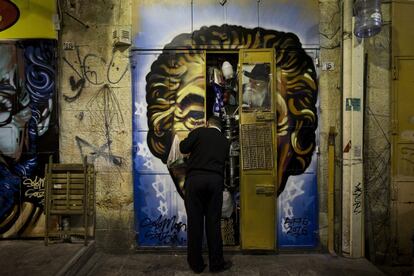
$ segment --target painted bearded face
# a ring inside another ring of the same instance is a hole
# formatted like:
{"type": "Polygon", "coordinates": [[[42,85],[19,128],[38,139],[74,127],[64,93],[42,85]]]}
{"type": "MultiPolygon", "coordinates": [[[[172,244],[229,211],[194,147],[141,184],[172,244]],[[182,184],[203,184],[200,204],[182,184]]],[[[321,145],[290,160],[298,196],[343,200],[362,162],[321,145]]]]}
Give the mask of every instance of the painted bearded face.
{"type": "Polygon", "coordinates": [[[24,140],[22,136],[22,131],[31,117],[31,112],[29,107],[25,107],[20,103],[22,99],[22,95],[20,92],[20,84],[18,80],[20,79],[17,75],[16,61],[12,60],[15,55],[14,48],[10,45],[0,45],[0,52],[4,54],[0,58],[0,154],[11,158],[15,161],[19,159],[22,153],[22,149],[24,140]],[[10,138],[14,136],[14,140],[10,138]]]}
{"type": "MultiPolygon", "coordinates": [[[[275,95],[277,106],[278,195],[282,192],[290,175],[297,175],[303,173],[310,163],[315,144],[315,131],[317,127],[316,103],[317,97],[316,73],[312,60],[302,48],[298,38],[294,34],[262,29],[263,28],[248,29],[238,26],[225,25],[221,26],[204,27],[190,34],[182,34],[175,37],[171,43],[165,46],[164,51],[152,65],[150,73],[146,76],[147,86],[146,85],[148,109],[147,113],[149,129],[147,139],[149,147],[152,153],[166,163],[173,139],[176,134],[182,140],[188,132],[204,122],[205,82],[204,75],[206,62],[202,53],[196,49],[211,50],[232,50],[240,48],[275,48],[276,52],[275,60],[277,71],[277,91],[275,95]],[[172,50],[177,48],[186,50],[172,50]]],[[[185,171],[170,171],[179,194],[183,195],[183,187],[185,171]]]]}

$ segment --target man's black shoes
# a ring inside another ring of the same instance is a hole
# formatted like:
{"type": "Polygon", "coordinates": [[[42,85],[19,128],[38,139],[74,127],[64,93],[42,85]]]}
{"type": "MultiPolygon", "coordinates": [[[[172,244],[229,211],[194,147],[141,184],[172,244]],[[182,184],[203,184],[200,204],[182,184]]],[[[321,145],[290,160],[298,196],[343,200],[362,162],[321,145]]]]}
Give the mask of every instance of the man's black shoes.
{"type": "Polygon", "coordinates": [[[204,264],[200,267],[194,268],[190,266],[194,273],[199,274],[203,272],[206,267],[206,264],[204,264]]]}
{"type": "Polygon", "coordinates": [[[224,261],[222,265],[215,267],[210,267],[210,272],[213,273],[217,273],[225,271],[231,268],[233,264],[232,263],[231,261],[224,261]]]}

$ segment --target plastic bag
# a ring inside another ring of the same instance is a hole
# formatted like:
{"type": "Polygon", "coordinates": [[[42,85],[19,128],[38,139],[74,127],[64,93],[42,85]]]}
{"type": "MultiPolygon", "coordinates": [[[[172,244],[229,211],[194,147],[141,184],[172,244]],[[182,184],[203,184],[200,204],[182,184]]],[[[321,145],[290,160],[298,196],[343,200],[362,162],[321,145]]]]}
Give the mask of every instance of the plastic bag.
{"type": "Polygon", "coordinates": [[[231,193],[226,189],[223,192],[223,197],[222,214],[222,218],[230,218],[233,212],[233,201],[231,193]]]}
{"type": "Polygon", "coordinates": [[[181,153],[179,147],[180,141],[177,135],[175,135],[171,146],[169,154],[167,160],[167,167],[171,169],[185,166],[185,160],[186,156],[181,153]]]}

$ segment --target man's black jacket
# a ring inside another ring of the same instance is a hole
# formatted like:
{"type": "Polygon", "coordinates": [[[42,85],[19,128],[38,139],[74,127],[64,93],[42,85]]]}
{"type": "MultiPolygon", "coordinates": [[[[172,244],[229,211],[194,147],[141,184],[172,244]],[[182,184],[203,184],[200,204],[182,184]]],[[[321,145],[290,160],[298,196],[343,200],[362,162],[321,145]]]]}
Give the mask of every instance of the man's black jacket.
{"type": "Polygon", "coordinates": [[[180,142],[180,151],[184,154],[190,154],[187,164],[187,176],[196,174],[215,173],[222,175],[224,174],[224,165],[229,153],[229,149],[230,143],[222,133],[217,128],[211,128],[201,127],[195,129],[189,133],[188,137],[180,142]]]}

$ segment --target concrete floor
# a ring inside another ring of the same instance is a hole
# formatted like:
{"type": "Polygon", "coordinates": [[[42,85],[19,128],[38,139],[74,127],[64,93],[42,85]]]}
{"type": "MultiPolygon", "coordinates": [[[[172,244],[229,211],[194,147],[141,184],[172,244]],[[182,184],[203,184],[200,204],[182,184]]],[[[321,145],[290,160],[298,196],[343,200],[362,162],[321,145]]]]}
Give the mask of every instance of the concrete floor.
{"type": "MultiPolygon", "coordinates": [[[[228,271],[220,274],[227,275],[333,275],[337,276],[344,275],[361,275],[365,276],[376,275],[385,275],[373,265],[364,259],[353,260],[321,254],[279,255],[245,255],[238,254],[225,256],[233,262],[233,267],[228,271]]],[[[83,268],[78,275],[193,275],[186,264],[186,255],[168,254],[144,254],[116,255],[98,252],[89,261],[83,268]]],[[[209,274],[207,268],[203,274],[209,274]]]]}
{"type": "MultiPolygon", "coordinates": [[[[113,254],[95,250],[94,241],[86,247],[81,244],[58,243],[45,247],[42,240],[0,240],[0,275],[97,275],[101,276],[108,275],[193,275],[186,264],[186,255],[181,252],[171,253],[163,251],[156,253],[113,254]]],[[[339,257],[335,257],[325,254],[290,254],[268,255],[244,255],[237,253],[226,253],[225,257],[233,262],[233,267],[221,275],[332,275],[336,276],[345,275],[411,275],[411,268],[404,270],[397,270],[387,269],[385,274],[367,260],[363,259],[350,259],[339,257]]],[[[204,274],[208,274],[208,267],[204,274]]]]}
{"type": "Polygon", "coordinates": [[[14,275],[18,276],[23,275],[47,276],[54,275],[62,275],[62,269],[84,250],[83,244],[76,244],[62,243],[45,246],[43,240],[0,240],[0,275],[4,276],[9,275],[14,275]]]}

